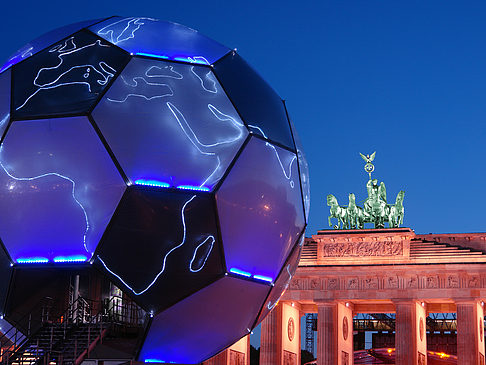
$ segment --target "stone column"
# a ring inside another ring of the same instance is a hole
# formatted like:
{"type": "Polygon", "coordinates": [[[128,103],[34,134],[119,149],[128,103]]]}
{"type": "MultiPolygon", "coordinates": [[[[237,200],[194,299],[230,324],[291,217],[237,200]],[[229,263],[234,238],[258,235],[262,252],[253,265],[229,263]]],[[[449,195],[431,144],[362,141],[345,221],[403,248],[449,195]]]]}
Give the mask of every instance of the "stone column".
{"type": "Polygon", "coordinates": [[[266,317],[261,324],[260,356],[260,365],[274,365],[279,364],[282,338],[282,305],[277,305],[266,317]]]}
{"type": "Polygon", "coordinates": [[[250,339],[249,335],[247,335],[231,346],[210,359],[203,362],[203,365],[250,365],[250,339]]]}
{"type": "Polygon", "coordinates": [[[319,365],[352,365],[354,360],[353,343],[353,314],[351,305],[339,302],[321,302],[317,304],[318,309],[317,360],[319,365]]]}
{"type": "Polygon", "coordinates": [[[425,307],[420,301],[395,301],[396,314],[395,335],[396,361],[396,365],[425,365],[427,362],[426,327],[426,312],[425,307]]]}
{"type": "Polygon", "coordinates": [[[484,313],[483,306],[480,301],[474,300],[463,300],[459,301],[456,301],[457,313],[457,347],[458,365],[485,365],[484,326],[484,313]]]}
{"type": "Polygon", "coordinates": [[[280,302],[265,319],[262,323],[261,331],[260,360],[261,365],[300,365],[300,313],[298,304],[290,302],[280,302]]]}

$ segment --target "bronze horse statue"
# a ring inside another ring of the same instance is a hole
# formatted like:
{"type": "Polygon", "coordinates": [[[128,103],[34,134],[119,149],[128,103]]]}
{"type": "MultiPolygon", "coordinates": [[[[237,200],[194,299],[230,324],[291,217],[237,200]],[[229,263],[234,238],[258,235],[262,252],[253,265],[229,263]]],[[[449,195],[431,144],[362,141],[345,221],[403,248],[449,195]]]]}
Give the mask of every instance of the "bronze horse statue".
{"type": "Polygon", "coordinates": [[[387,206],[388,210],[388,215],[387,213],[388,219],[389,227],[393,228],[397,228],[401,226],[403,224],[404,210],[403,202],[404,200],[404,196],[405,192],[402,190],[397,194],[396,201],[394,205],[389,205],[387,206]]]}
{"type": "Polygon", "coordinates": [[[330,214],[328,218],[328,222],[330,227],[332,227],[331,218],[335,218],[338,220],[337,225],[334,227],[338,229],[343,229],[348,228],[347,212],[347,208],[339,205],[335,196],[330,193],[327,197],[327,205],[330,206],[330,214]]]}

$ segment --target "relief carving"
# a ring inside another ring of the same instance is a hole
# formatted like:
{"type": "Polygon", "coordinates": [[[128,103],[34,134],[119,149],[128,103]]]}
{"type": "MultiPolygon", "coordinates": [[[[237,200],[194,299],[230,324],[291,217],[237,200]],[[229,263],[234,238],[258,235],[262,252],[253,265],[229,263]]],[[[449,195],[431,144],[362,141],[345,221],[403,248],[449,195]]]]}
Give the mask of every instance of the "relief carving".
{"type": "Polygon", "coordinates": [[[406,279],[406,289],[414,289],[418,288],[418,281],[417,276],[412,276],[407,278],[406,279]]]}
{"type": "Polygon", "coordinates": [[[468,287],[471,288],[478,288],[479,286],[479,277],[475,276],[468,278],[468,287]]]}
{"type": "Polygon", "coordinates": [[[375,278],[366,278],[364,281],[364,288],[367,289],[378,289],[378,280],[375,276],[375,278]]]}
{"type": "Polygon", "coordinates": [[[291,290],[292,289],[300,289],[304,286],[302,284],[302,279],[300,279],[294,278],[290,283],[291,290]]]}
{"type": "Polygon", "coordinates": [[[344,351],[342,351],[341,356],[341,364],[344,365],[349,365],[349,353],[348,353],[344,351]]]}
{"type": "Polygon", "coordinates": [[[457,276],[453,275],[449,275],[447,278],[446,284],[447,288],[459,288],[459,279],[457,276]]]}
{"type": "Polygon", "coordinates": [[[310,289],[316,290],[317,289],[321,289],[321,287],[320,280],[316,278],[312,278],[310,282],[310,289]]]}
{"type": "Polygon", "coordinates": [[[420,352],[418,352],[418,365],[426,365],[425,354],[424,354],[420,352]]]}
{"type": "Polygon", "coordinates": [[[359,257],[382,256],[403,256],[403,242],[383,241],[379,242],[350,242],[328,243],[323,243],[321,253],[322,257],[359,257]]]}
{"type": "Polygon", "coordinates": [[[347,289],[358,289],[358,279],[356,278],[351,278],[347,279],[347,289]]]}
{"type": "Polygon", "coordinates": [[[337,278],[329,278],[328,280],[328,284],[327,288],[330,290],[338,290],[339,288],[339,282],[337,278]]]}
{"type": "Polygon", "coordinates": [[[426,288],[429,289],[434,289],[439,287],[439,280],[437,276],[428,276],[426,279],[426,288]]]}
{"type": "Polygon", "coordinates": [[[399,285],[399,281],[397,276],[393,276],[391,277],[387,277],[385,280],[385,285],[387,289],[398,289],[399,285]]]}
{"type": "Polygon", "coordinates": [[[297,365],[297,354],[284,350],[283,357],[283,364],[286,365],[297,365]]]}

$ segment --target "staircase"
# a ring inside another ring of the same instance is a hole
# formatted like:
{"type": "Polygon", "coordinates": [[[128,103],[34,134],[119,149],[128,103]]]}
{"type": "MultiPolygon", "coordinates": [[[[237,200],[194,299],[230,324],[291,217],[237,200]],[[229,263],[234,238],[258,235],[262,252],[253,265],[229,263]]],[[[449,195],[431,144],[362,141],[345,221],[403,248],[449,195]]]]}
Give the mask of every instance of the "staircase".
{"type": "Polygon", "coordinates": [[[438,259],[457,258],[461,257],[469,259],[474,258],[480,258],[484,255],[482,251],[477,251],[464,247],[451,245],[446,243],[440,243],[423,239],[417,238],[410,241],[410,257],[417,259],[430,259],[434,258],[438,259]]]}
{"type": "MultiPolygon", "coordinates": [[[[134,309],[139,314],[144,312],[133,303],[123,304],[121,298],[112,298],[113,302],[106,303],[102,310],[96,314],[92,313],[93,305],[80,297],[76,302],[72,304],[58,320],[44,320],[31,336],[22,334],[18,327],[14,327],[0,338],[0,344],[2,344],[1,365],[79,365],[90,353],[97,344],[102,342],[112,326],[116,325],[118,327],[125,325],[131,328],[144,325],[140,316],[134,316],[134,309]]],[[[32,315],[29,313],[29,328],[32,315]]]]}

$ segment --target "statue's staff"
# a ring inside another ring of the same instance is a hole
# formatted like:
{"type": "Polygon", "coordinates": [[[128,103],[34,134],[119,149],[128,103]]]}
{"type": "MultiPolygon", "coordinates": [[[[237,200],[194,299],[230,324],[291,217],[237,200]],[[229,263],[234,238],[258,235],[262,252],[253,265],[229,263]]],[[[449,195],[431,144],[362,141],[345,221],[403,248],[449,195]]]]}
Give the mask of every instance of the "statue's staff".
{"type": "Polygon", "coordinates": [[[376,151],[372,153],[374,154],[368,155],[366,155],[366,156],[361,153],[360,154],[363,159],[366,163],[364,167],[365,173],[366,171],[369,175],[369,180],[372,180],[371,175],[371,174],[374,170],[374,166],[372,163],[375,157],[376,151]]]}

